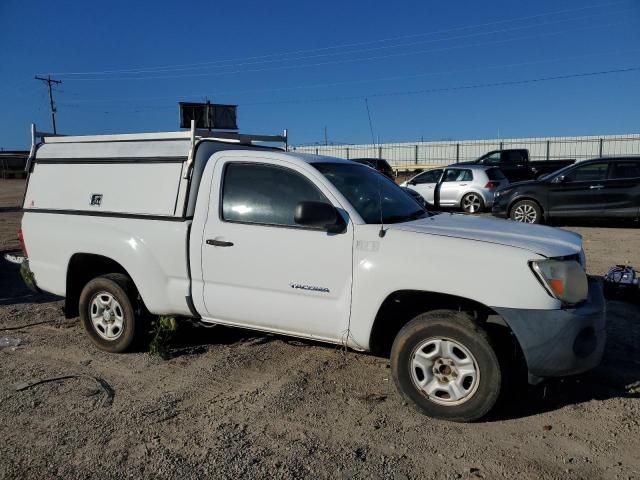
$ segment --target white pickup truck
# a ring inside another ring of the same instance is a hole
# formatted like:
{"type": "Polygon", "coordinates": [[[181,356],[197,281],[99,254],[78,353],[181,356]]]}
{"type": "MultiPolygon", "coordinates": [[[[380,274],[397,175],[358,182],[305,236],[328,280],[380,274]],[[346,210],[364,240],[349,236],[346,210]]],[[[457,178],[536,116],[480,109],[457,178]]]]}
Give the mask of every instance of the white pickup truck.
{"type": "Polygon", "coordinates": [[[556,229],[501,220],[427,212],[393,182],[367,166],[336,158],[292,153],[256,144],[285,138],[192,131],[166,133],[59,137],[34,133],[21,233],[27,261],[23,264],[23,276],[37,288],[65,297],[66,317],[79,316],[93,342],[110,353],[129,350],[146,326],[143,312],[180,317],[345,345],[352,349],[390,356],[393,377],[400,394],[430,416],[459,421],[475,421],[489,412],[505,389],[517,359],[527,368],[530,382],[586,371],[598,365],[605,345],[605,314],[601,285],[585,274],[585,260],[580,235],[556,229]]]}

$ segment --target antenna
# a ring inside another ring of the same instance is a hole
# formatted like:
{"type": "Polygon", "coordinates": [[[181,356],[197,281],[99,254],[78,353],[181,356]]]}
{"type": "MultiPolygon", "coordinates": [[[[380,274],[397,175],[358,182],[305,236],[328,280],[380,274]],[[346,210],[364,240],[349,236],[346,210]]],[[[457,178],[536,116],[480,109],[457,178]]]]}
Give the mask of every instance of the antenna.
{"type": "MultiPolygon", "coordinates": [[[[382,203],[382,189],[381,178],[378,178],[378,190],[380,217],[381,228],[379,232],[379,237],[382,238],[386,235],[386,231],[384,228],[383,214],[382,203]]],[[[367,97],[364,98],[367,112],[371,135],[372,143],[375,147],[376,144],[374,132],[367,97]]]]}
{"type": "Polygon", "coordinates": [[[374,146],[376,145],[374,132],[373,128],[372,123],[368,101],[367,97],[365,97],[365,103],[367,111],[369,124],[372,140],[372,142],[374,146]]]}
{"type": "MultiPolygon", "coordinates": [[[[382,206],[382,191],[381,178],[378,178],[378,186],[379,186],[378,190],[379,202],[380,216],[381,228],[379,232],[379,237],[382,238],[386,235],[386,231],[384,227],[383,215],[382,206]]],[[[381,176],[382,174],[377,173],[381,176]]]]}

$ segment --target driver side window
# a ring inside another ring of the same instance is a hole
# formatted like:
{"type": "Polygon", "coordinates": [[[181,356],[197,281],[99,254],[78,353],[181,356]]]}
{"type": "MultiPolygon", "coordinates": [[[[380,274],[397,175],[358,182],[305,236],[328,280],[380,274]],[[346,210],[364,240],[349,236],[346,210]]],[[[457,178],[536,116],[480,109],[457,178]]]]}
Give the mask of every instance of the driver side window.
{"type": "Polygon", "coordinates": [[[482,160],[482,164],[487,165],[500,165],[501,159],[501,152],[494,152],[494,153],[486,157],[482,160]]]}
{"type": "Polygon", "coordinates": [[[567,173],[564,177],[565,182],[584,182],[606,180],[607,177],[608,163],[594,163],[575,168],[575,169],[567,173]]]}
{"type": "Polygon", "coordinates": [[[430,170],[421,174],[414,178],[413,182],[417,185],[418,184],[422,184],[437,183],[442,175],[442,169],[436,170],[430,170]]]}
{"type": "Polygon", "coordinates": [[[252,223],[266,225],[300,227],[294,220],[295,212],[298,203],[304,201],[312,201],[330,203],[322,193],[307,179],[297,172],[278,166],[253,163],[229,163],[225,168],[223,184],[222,201],[222,220],[229,222],[252,223]]]}

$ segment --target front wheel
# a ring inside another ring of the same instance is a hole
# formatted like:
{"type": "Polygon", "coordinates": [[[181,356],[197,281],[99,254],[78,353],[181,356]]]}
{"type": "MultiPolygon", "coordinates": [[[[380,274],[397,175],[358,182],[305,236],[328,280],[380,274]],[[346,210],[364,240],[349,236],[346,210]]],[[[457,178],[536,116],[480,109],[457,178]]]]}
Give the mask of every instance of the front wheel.
{"type": "Polygon", "coordinates": [[[524,223],[537,224],[542,223],[542,212],[540,207],[536,202],[529,200],[520,200],[511,209],[510,214],[510,218],[515,221],[524,223]]]}
{"type": "Polygon", "coordinates": [[[461,206],[464,212],[471,214],[480,213],[484,208],[484,204],[483,200],[481,196],[475,193],[468,193],[462,198],[461,202],[461,206]]]}
{"type": "Polygon", "coordinates": [[[440,310],[419,315],[402,328],[395,339],[391,353],[392,374],[397,388],[406,399],[417,406],[421,411],[431,417],[461,422],[468,422],[480,419],[492,410],[499,398],[503,381],[503,373],[496,352],[486,331],[477,326],[468,315],[458,311],[440,310]]]}

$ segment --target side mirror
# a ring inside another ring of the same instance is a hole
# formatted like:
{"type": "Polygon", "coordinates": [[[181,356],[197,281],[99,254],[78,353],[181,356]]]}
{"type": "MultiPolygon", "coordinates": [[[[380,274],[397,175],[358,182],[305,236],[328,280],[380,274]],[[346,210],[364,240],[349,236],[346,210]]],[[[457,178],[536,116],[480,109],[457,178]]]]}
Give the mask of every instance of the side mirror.
{"type": "Polygon", "coordinates": [[[554,183],[558,183],[561,184],[566,182],[566,177],[564,175],[560,175],[562,176],[559,176],[554,179],[554,183]]]}
{"type": "Polygon", "coordinates": [[[311,201],[302,201],[296,207],[294,218],[295,222],[300,225],[305,226],[322,229],[333,232],[342,231],[344,225],[344,221],[334,206],[327,203],[311,201]]]}
{"type": "Polygon", "coordinates": [[[417,183],[413,180],[409,181],[406,183],[409,185],[415,186],[416,184],[417,183]]]}

